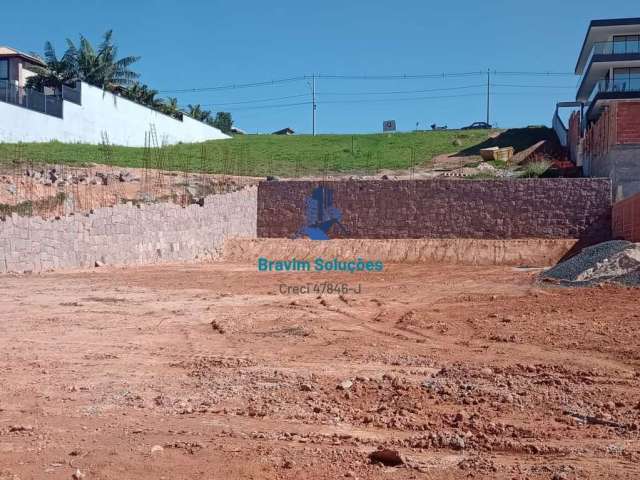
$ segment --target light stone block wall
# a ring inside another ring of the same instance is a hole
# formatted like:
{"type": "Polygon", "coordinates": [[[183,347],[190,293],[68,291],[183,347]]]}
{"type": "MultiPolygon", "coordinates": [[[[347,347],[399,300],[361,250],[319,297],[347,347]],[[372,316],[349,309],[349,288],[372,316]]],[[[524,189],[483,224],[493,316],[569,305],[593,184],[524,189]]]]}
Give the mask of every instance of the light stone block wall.
{"type": "Polygon", "coordinates": [[[39,217],[20,217],[15,214],[0,223],[0,273],[18,273],[93,267],[99,262],[109,265],[140,265],[201,259],[215,259],[221,254],[223,241],[227,238],[238,237],[257,238],[257,187],[251,187],[235,192],[205,197],[204,206],[192,205],[185,207],[171,203],[162,203],[137,206],[129,204],[97,209],[91,214],[77,214],[46,220],[39,217]]]}

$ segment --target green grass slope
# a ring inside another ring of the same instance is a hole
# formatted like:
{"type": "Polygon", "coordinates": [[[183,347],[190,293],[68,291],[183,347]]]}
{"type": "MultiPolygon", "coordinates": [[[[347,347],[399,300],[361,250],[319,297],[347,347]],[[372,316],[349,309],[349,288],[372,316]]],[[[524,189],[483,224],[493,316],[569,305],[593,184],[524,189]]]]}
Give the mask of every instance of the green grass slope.
{"type": "Polygon", "coordinates": [[[486,130],[460,131],[451,130],[405,133],[358,135],[296,135],[292,136],[252,135],[237,136],[231,139],[193,144],[183,144],[156,149],[78,144],[65,144],[57,142],[41,143],[0,144],[0,166],[18,168],[30,164],[63,164],[73,166],[85,166],[92,163],[96,163],[127,167],[163,168],[168,170],[201,171],[211,173],[236,174],[258,176],[298,176],[328,173],[371,173],[384,169],[405,169],[413,166],[426,166],[434,156],[472,148],[488,139],[490,132],[486,130]]]}

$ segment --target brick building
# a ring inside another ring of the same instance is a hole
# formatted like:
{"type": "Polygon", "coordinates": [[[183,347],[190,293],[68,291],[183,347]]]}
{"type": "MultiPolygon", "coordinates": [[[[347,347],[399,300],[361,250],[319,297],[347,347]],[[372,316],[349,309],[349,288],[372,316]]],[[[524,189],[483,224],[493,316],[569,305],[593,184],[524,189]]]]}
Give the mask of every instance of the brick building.
{"type": "Polygon", "coordinates": [[[582,167],[584,175],[595,177],[608,177],[612,179],[614,196],[619,200],[640,192],[640,18],[595,20],[590,23],[575,68],[575,74],[581,76],[575,102],[562,102],[558,107],[570,107],[575,109],[569,118],[568,129],[559,120],[557,107],[554,119],[554,126],[560,138],[565,140],[572,161],[582,167]]]}

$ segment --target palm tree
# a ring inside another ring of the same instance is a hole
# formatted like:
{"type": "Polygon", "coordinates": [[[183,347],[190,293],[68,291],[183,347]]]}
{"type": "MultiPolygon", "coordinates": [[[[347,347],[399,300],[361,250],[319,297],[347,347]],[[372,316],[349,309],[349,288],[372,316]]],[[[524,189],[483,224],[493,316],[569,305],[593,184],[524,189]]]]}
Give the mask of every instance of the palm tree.
{"type": "Polygon", "coordinates": [[[112,42],[113,31],[109,30],[104,34],[102,42],[96,51],[88,39],[81,35],[79,48],[69,41],[68,53],[75,58],[80,79],[92,85],[108,90],[113,90],[116,86],[126,87],[134,83],[139,78],[139,74],[129,69],[132,64],[138,61],[141,57],[131,56],[117,59],[118,48],[112,42]]]}
{"type": "Polygon", "coordinates": [[[129,68],[133,63],[138,61],[140,57],[130,56],[119,59],[117,57],[118,49],[113,43],[112,39],[113,33],[110,29],[104,34],[102,42],[96,50],[84,36],[80,35],[79,48],[71,40],[67,39],[67,49],[62,58],[58,59],[50,42],[46,42],[44,51],[47,67],[38,72],[28,83],[32,86],[49,86],[60,88],[63,83],[70,83],[76,80],[80,80],[103,89],[112,91],[117,87],[127,87],[133,84],[140,75],[129,68]]]}
{"type": "Polygon", "coordinates": [[[200,121],[205,122],[211,119],[211,112],[206,110],[202,110],[202,108],[200,104],[193,105],[189,104],[188,107],[188,114],[193,118],[200,121]]]}
{"type": "Polygon", "coordinates": [[[179,117],[180,113],[180,109],[179,107],[177,98],[173,97],[168,97],[163,103],[161,110],[166,114],[175,117],[179,117]]]}
{"type": "Polygon", "coordinates": [[[68,49],[62,57],[58,58],[55,50],[51,42],[47,41],[44,47],[44,61],[47,67],[33,66],[37,75],[30,77],[27,81],[27,87],[41,90],[45,87],[53,88],[57,90],[61,89],[62,85],[75,83],[78,78],[77,66],[75,60],[74,53],[68,49]]]}

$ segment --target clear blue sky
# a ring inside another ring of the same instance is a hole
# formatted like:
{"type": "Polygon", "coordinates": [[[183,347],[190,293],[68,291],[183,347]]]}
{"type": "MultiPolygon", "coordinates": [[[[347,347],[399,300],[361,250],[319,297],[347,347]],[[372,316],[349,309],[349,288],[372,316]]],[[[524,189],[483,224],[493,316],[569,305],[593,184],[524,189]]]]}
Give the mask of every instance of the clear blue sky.
{"type": "MultiPolygon", "coordinates": [[[[533,2],[486,0],[433,1],[419,0],[317,0],[243,1],[193,0],[174,1],[68,0],[62,2],[32,0],[27,3],[13,1],[2,5],[0,45],[41,53],[44,42],[49,39],[62,54],[67,36],[76,40],[80,32],[98,44],[102,32],[111,28],[122,55],[141,55],[137,68],[142,81],[159,90],[188,89],[319,74],[365,75],[421,74],[492,71],[572,72],[588,23],[591,19],[640,16],[637,0],[540,0],[533,2]]],[[[396,119],[399,130],[412,130],[418,121],[422,129],[433,123],[455,127],[485,119],[485,90],[486,74],[452,78],[397,80],[318,80],[318,133],[378,132],[384,119],[396,119]],[[415,93],[387,94],[405,90],[415,93]]],[[[214,111],[229,110],[238,126],[252,132],[268,132],[288,126],[301,133],[311,132],[311,106],[290,104],[310,102],[310,90],[306,80],[265,87],[175,94],[181,105],[199,103],[214,111]],[[267,99],[278,99],[251,103],[237,103],[267,99]]],[[[502,127],[549,124],[556,100],[573,100],[575,86],[578,78],[571,76],[549,77],[494,75],[493,84],[518,86],[493,86],[491,121],[502,127]]]]}

